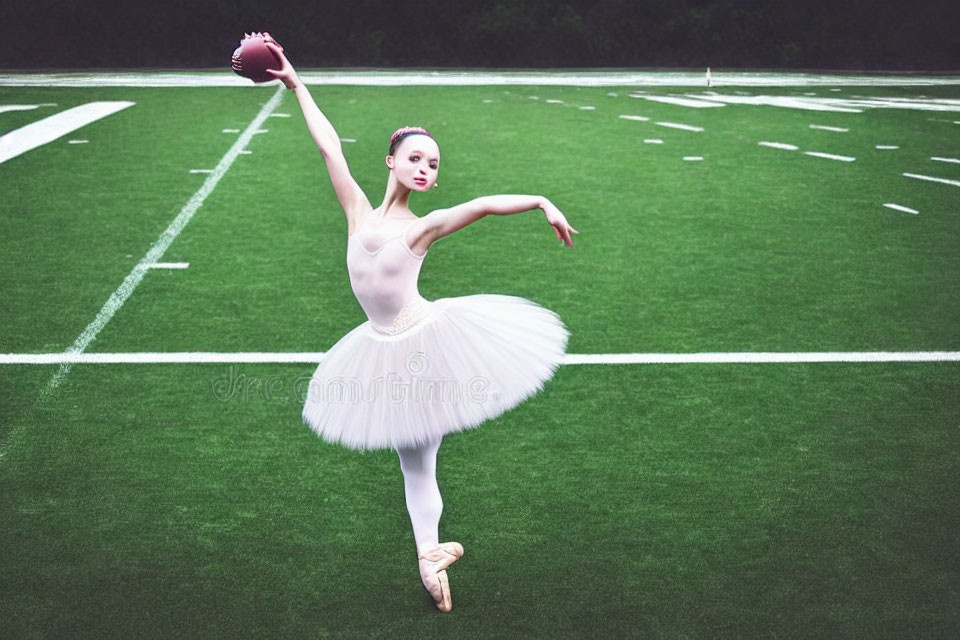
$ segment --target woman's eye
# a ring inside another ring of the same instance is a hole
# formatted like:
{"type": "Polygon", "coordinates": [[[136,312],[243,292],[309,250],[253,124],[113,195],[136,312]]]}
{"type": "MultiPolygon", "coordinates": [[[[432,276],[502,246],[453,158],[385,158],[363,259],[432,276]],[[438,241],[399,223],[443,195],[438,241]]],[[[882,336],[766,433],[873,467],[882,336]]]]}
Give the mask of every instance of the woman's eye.
{"type": "Polygon", "coordinates": [[[410,157],[410,161],[413,162],[418,162],[420,158],[418,158],[420,157],[415,155],[410,157]]]}
{"type": "Polygon", "coordinates": [[[434,163],[431,163],[430,167],[432,168],[430,169],[436,170],[438,167],[438,165],[434,163]]]}

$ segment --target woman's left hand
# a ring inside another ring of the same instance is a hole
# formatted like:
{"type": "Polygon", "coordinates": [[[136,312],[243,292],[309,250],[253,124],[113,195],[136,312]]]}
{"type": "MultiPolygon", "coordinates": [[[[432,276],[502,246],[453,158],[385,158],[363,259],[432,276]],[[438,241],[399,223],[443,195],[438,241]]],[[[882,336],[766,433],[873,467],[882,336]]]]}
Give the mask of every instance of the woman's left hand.
{"type": "Polygon", "coordinates": [[[572,247],[573,243],[571,237],[571,233],[579,235],[579,232],[570,225],[560,210],[548,200],[544,204],[541,208],[545,213],[547,221],[552,225],[557,236],[558,241],[563,242],[572,247]]]}

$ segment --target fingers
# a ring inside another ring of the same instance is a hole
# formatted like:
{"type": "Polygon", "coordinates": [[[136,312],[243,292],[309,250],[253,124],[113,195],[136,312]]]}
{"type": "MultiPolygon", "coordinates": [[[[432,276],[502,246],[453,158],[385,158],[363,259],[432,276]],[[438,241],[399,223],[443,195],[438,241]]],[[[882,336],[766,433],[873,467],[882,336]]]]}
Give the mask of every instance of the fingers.
{"type": "Polygon", "coordinates": [[[274,43],[266,41],[265,40],[264,44],[274,55],[281,64],[285,63],[286,61],[285,55],[283,53],[283,49],[274,43]]]}
{"type": "Polygon", "coordinates": [[[269,32],[263,32],[262,36],[263,34],[265,44],[272,44],[277,46],[281,52],[283,50],[282,44],[281,46],[279,42],[277,42],[269,32]]]}

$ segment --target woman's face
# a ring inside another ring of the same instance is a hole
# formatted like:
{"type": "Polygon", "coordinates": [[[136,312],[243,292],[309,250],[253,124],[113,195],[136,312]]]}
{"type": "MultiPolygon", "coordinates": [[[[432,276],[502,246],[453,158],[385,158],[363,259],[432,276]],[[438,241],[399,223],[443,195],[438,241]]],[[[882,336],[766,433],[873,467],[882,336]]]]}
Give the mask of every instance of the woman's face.
{"type": "Polygon", "coordinates": [[[387,156],[387,166],[393,170],[397,180],[408,189],[415,191],[426,191],[433,187],[437,180],[440,158],[439,147],[431,137],[423,135],[412,135],[403,139],[395,151],[394,156],[387,156]]]}

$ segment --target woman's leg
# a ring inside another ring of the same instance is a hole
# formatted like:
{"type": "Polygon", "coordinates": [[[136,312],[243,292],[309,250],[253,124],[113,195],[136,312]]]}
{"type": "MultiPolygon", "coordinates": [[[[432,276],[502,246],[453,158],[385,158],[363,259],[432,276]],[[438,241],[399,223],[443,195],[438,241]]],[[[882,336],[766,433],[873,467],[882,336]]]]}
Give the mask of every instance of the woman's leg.
{"type": "Polygon", "coordinates": [[[436,478],[437,453],[441,443],[440,439],[418,448],[398,449],[404,480],[406,502],[412,525],[418,553],[419,571],[424,585],[441,611],[451,611],[452,605],[449,582],[445,569],[464,554],[463,546],[458,543],[450,542],[439,545],[438,528],[443,506],[436,478]]]}
{"type": "Polygon", "coordinates": [[[439,439],[421,447],[406,449],[397,449],[404,478],[406,504],[413,528],[417,549],[420,553],[437,546],[439,542],[438,527],[443,505],[436,478],[437,453],[441,443],[439,439]]]}

